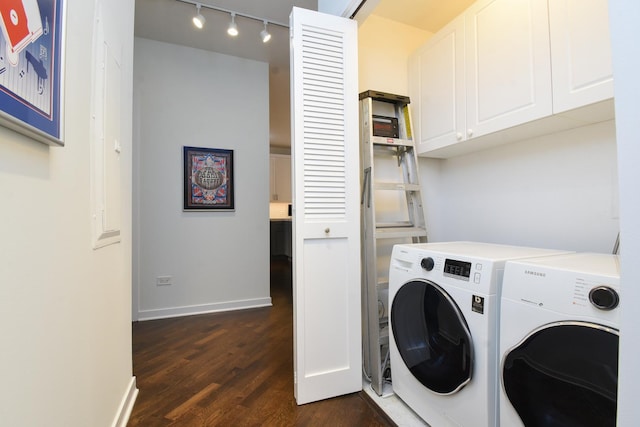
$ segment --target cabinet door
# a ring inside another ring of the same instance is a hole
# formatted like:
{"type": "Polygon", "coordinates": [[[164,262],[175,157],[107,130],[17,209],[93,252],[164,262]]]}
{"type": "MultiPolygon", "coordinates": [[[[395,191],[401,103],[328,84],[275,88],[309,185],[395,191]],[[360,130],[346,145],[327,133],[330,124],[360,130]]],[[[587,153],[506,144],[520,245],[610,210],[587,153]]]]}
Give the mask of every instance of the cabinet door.
{"type": "Polygon", "coordinates": [[[417,122],[419,129],[418,152],[422,153],[455,143],[464,138],[465,120],[464,47],[464,20],[461,16],[453,21],[435,35],[411,57],[411,68],[416,75],[414,77],[418,83],[414,88],[415,92],[412,99],[418,113],[417,122]]]}
{"type": "Polygon", "coordinates": [[[613,97],[613,81],[610,37],[607,0],[554,0],[549,2],[549,12],[551,47],[551,58],[553,69],[553,112],[558,113],[613,97]]]}
{"type": "Polygon", "coordinates": [[[546,0],[480,0],[465,12],[466,25],[467,119],[467,138],[480,136],[550,115],[552,111],[548,13],[546,0]]]}
{"type": "Polygon", "coordinates": [[[279,201],[284,202],[291,202],[291,160],[290,156],[286,156],[276,156],[275,169],[276,183],[276,187],[279,201]]]}
{"type": "Polygon", "coordinates": [[[287,155],[270,155],[270,175],[271,201],[278,202],[291,202],[291,158],[287,155]]]}
{"type": "Polygon", "coordinates": [[[270,202],[276,202],[278,198],[275,173],[276,167],[276,159],[272,154],[270,157],[270,168],[269,166],[270,174],[270,202]]]}

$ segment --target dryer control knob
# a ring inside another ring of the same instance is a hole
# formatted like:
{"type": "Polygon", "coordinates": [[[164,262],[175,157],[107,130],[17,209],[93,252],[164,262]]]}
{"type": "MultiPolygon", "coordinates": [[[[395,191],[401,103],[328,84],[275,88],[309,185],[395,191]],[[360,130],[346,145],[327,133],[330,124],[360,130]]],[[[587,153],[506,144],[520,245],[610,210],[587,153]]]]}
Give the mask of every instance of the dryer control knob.
{"type": "Polygon", "coordinates": [[[619,296],[617,292],[613,289],[609,287],[605,286],[599,286],[592,289],[589,293],[589,298],[592,304],[597,308],[603,310],[611,310],[617,307],[619,303],[619,296]]]}
{"type": "Polygon", "coordinates": [[[433,258],[429,257],[425,258],[424,257],[421,261],[421,265],[424,270],[429,271],[433,270],[435,264],[433,258]]]}

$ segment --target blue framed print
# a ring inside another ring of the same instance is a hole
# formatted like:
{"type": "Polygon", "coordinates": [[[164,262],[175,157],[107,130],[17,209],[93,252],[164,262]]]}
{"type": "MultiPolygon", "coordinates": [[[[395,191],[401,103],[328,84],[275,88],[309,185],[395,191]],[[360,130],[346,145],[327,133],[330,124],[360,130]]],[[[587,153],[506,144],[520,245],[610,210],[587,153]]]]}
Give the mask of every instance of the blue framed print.
{"type": "Polygon", "coordinates": [[[44,143],[60,146],[64,145],[63,97],[64,47],[64,28],[65,0],[0,0],[0,87],[0,124],[44,143]]]}

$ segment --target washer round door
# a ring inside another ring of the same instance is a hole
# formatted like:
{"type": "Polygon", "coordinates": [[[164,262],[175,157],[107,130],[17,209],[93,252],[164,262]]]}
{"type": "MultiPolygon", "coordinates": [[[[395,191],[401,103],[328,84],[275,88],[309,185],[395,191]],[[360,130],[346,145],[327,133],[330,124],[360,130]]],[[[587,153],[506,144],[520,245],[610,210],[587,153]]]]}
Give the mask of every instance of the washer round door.
{"type": "Polygon", "coordinates": [[[506,395],[525,426],[568,427],[575,426],[586,427],[616,426],[618,360],[618,330],[587,322],[556,322],[544,326],[534,331],[504,355],[502,369],[502,385],[506,395]]]}
{"type": "Polygon", "coordinates": [[[416,280],[404,284],[394,296],[391,311],[391,322],[395,343],[404,363],[415,378],[426,387],[436,393],[445,395],[455,393],[464,387],[472,378],[473,356],[473,347],[472,338],[467,324],[459,308],[453,300],[444,290],[434,283],[429,281],[416,280]]]}

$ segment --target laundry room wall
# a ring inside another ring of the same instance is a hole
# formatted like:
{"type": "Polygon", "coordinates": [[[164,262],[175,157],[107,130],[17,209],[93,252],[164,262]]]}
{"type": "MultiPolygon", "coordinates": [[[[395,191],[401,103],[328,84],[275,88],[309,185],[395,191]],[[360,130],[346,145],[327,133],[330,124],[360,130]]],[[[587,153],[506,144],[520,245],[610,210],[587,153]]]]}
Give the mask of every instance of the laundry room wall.
{"type": "Polygon", "coordinates": [[[408,55],[421,45],[430,37],[432,33],[371,14],[358,28],[358,40],[359,92],[373,90],[407,96],[409,88],[408,82],[407,61],[408,55]]]}
{"type": "Polygon", "coordinates": [[[571,130],[501,146],[488,150],[443,160],[421,159],[421,175],[432,174],[437,167],[437,180],[425,200],[431,241],[467,240],[580,251],[611,252],[618,232],[618,188],[615,130],[615,121],[608,121],[571,130]]]}
{"type": "Polygon", "coordinates": [[[138,319],[146,319],[267,305],[271,303],[269,291],[269,120],[268,65],[269,64],[140,38],[135,38],[134,97],[135,152],[134,161],[134,216],[135,220],[134,275],[134,289],[138,319]],[[183,198],[183,146],[232,149],[234,156],[235,212],[184,212],[182,208],[183,198]],[[170,285],[157,286],[159,276],[169,276],[170,285]]]}
{"type": "MultiPolygon", "coordinates": [[[[370,13],[361,23],[358,30],[358,42],[359,92],[371,90],[396,94],[405,96],[409,96],[408,63],[407,59],[411,53],[428,39],[432,33],[375,15],[370,13]]],[[[403,193],[392,191],[383,191],[374,193],[377,217],[380,221],[389,222],[407,220],[406,200],[403,193]]],[[[380,181],[399,182],[403,181],[402,172],[395,158],[389,157],[382,160],[375,159],[376,176],[380,181]]],[[[377,246],[377,261],[378,274],[386,277],[393,244],[410,243],[411,239],[397,239],[380,242],[377,246]]],[[[393,109],[384,104],[375,102],[373,108],[374,114],[393,115],[393,109]]]]}

